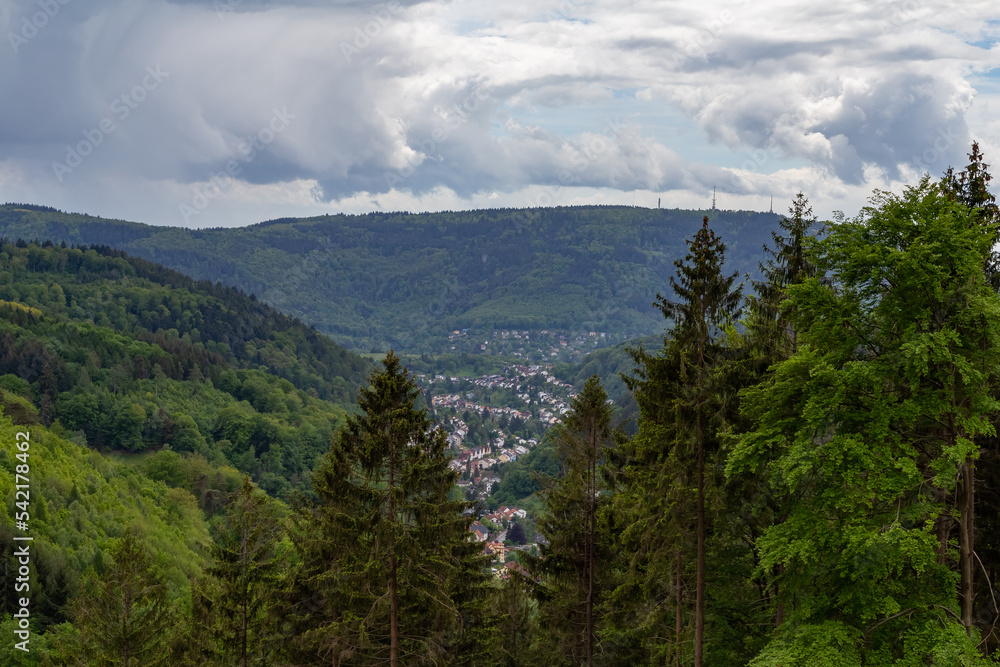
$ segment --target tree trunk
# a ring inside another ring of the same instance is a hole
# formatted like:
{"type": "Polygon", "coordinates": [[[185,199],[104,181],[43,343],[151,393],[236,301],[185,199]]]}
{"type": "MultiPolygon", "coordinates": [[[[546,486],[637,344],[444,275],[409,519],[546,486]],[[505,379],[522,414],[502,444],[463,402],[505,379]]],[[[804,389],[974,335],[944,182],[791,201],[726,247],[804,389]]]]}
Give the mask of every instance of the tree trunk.
{"type": "MultiPolygon", "coordinates": [[[[248,528],[244,522],[241,532],[241,551],[240,553],[243,578],[243,583],[241,611],[241,667],[247,667],[248,602],[249,593],[248,586],[249,574],[248,576],[249,562],[248,548],[249,532],[248,528]]],[[[246,522],[246,515],[244,515],[242,520],[246,522]]]]}
{"type": "MultiPolygon", "coordinates": [[[[702,407],[704,397],[705,345],[707,341],[707,322],[705,306],[702,300],[700,312],[702,329],[698,344],[697,392],[695,405],[696,413],[697,471],[697,562],[696,585],[694,667],[702,667],[703,661],[704,626],[705,560],[706,523],[704,497],[704,433],[702,407]]],[[[700,299],[704,299],[703,294],[700,299]]]]}
{"type": "Polygon", "coordinates": [[[675,583],[675,645],[676,667],[681,667],[681,646],[682,624],[681,578],[682,558],[681,551],[679,548],[676,552],[675,583]]]}
{"type": "Polygon", "coordinates": [[[962,621],[971,637],[973,622],[974,576],[974,479],[975,472],[974,463],[970,458],[962,465],[962,477],[960,481],[960,507],[959,536],[961,591],[961,615],[962,621]]]}
{"type": "Polygon", "coordinates": [[[594,588],[596,537],[596,464],[597,434],[596,424],[591,429],[591,448],[589,453],[588,480],[587,486],[588,500],[587,533],[587,557],[588,579],[586,618],[587,643],[586,648],[586,663],[588,667],[593,667],[594,639],[594,623],[593,618],[594,596],[594,588]]]}
{"type": "MultiPolygon", "coordinates": [[[[390,667],[399,667],[399,635],[398,618],[399,614],[397,590],[397,562],[395,550],[395,541],[391,538],[389,546],[389,574],[388,589],[390,601],[390,667]]],[[[395,519],[393,499],[394,481],[394,468],[396,454],[395,447],[390,447],[389,457],[387,494],[388,492],[388,517],[390,524],[395,524],[395,519]]]]}
{"type": "MultiPolygon", "coordinates": [[[[775,624],[776,629],[782,625],[784,618],[784,606],[779,583],[775,581],[775,595],[776,601],[775,624]]],[[[779,577],[784,573],[784,566],[779,564],[776,568],[776,572],[779,577]]]]}
{"type": "Polygon", "coordinates": [[[706,538],[704,492],[704,450],[701,435],[701,415],[699,410],[698,418],[699,424],[697,460],[697,567],[696,594],[694,667],[702,667],[704,632],[704,603],[705,581],[705,544],[706,538]]]}
{"type": "Polygon", "coordinates": [[[396,557],[393,552],[390,556],[390,575],[389,584],[390,606],[390,663],[391,667],[398,667],[399,663],[399,638],[397,584],[396,579],[396,557]]]}

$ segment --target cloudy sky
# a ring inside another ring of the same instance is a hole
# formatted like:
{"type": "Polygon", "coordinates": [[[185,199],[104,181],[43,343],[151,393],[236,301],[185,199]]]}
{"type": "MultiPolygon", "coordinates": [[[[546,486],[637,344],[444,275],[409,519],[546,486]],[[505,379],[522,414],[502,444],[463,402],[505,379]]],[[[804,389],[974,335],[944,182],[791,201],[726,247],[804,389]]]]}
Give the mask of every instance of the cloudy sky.
{"type": "Polygon", "coordinates": [[[278,217],[328,213],[610,203],[706,208],[716,187],[720,208],[768,210],[771,195],[781,212],[798,190],[807,193],[822,218],[839,209],[853,216],[874,188],[897,190],[926,170],[937,177],[948,165],[962,166],[974,138],[1000,173],[1000,7],[994,0],[872,2],[599,0],[394,0],[384,4],[347,0],[0,0],[0,201],[47,204],[65,210],[166,225],[235,226],[278,217]]]}

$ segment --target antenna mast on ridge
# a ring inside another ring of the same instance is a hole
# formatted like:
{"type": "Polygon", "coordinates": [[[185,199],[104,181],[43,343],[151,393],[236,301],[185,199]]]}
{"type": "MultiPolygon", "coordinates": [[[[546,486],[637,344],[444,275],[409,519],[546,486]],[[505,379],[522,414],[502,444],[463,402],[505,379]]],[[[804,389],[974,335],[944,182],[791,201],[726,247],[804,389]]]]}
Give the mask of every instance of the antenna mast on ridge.
{"type": "Polygon", "coordinates": [[[713,211],[716,210],[716,190],[715,186],[713,186],[713,190],[712,209],[713,211]]]}

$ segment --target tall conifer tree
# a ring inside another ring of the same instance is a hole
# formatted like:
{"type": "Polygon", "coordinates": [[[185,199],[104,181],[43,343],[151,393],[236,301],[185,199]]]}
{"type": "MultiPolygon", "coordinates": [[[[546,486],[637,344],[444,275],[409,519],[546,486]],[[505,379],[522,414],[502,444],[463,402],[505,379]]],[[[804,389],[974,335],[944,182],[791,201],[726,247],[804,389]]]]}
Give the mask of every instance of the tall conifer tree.
{"type": "Polygon", "coordinates": [[[220,640],[223,663],[241,667],[270,664],[270,657],[276,650],[277,626],[272,609],[274,593],[278,583],[280,562],[276,549],[281,523],[269,508],[266,496],[254,486],[248,477],[244,477],[242,485],[229,501],[220,535],[212,546],[213,563],[207,571],[216,579],[212,608],[216,616],[215,633],[220,640]]]}
{"type": "Polygon", "coordinates": [[[294,602],[291,611],[297,625],[298,649],[317,664],[433,664],[442,659],[478,619],[468,618],[476,606],[462,595],[475,597],[475,591],[460,591],[460,572],[475,572],[480,556],[471,545],[470,520],[461,516],[468,503],[448,498],[456,476],[448,467],[445,436],[416,405],[419,391],[396,355],[390,352],[359,397],[360,414],[350,417],[314,476],[314,486],[320,502],[301,511],[294,536],[303,564],[293,583],[294,602]]]}
{"type": "Polygon", "coordinates": [[[175,618],[168,604],[164,578],[154,567],[150,556],[134,532],[130,528],[111,549],[112,565],[99,576],[89,576],[83,583],[83,589],[73,602],[71,615],[80,633],[80,655],[84,656],[84,664],[129,667],[141,667],[172,664],[167,648],[175,618]]]}
{"type": "MultiPolygon", "coordinates": [[[[725,246],[710,228],[706,216],[701,228],[689,242],[685,259],[675,261],[677,276],[670,281],[676,300],[657,295],[656,305],[670,323],[663,351],[655,357],[639,350],[632,354],[639,366],[636,377],[628,380],[640,407],[640,430],[631,447],[633,458],[646,460],[656,472],[637,474],[634,487],[623,496],[623,500],[663,496],[667,504],[660,508],[663,519],[648,525],[664,531],[661,537],[672,543],[670,563],[676,562],[675,589],[677,635],[673,652],[674,661],[680,662],[681,594],[681,555],[687,541],[684,535],[689,525],[686,490],[693,486],[695,562],[694,665],[702,666],[705,640],[706,543],[709,519],[706,507],[706,456],[718,453],[718,396],[716,378],[723,354],[723,327],[739,314],[742,287],[735,285],[737,274],[723,275],[725,246]]],[[[667,556],[661,546],[648,541],[640,550],[662,562],[667,556]]],[[[651,558],[638,566],[645,570],[658,567],[651,558]]]]}
{"type": "Polygon", "coordinates": [[[555,648],[555,655],[575,665],[594,666],[597,637],[597,611],[602,594],[605,544],[599,529],[599,516],[607,498],[599,473],[604,451],[611,438],[610,419],[611,413],[606,394],[597,377],[592,375],[579,395],[574,398],[562,425],[557,428],[555,440],[562,467],[562,476],[550,482],[541,494],[546,503],[546,510],[539,520],[539,528],[548,541],[533,569],[542,575],[541,615],[543,625],[549,629],[545,641],[555,648]]]}

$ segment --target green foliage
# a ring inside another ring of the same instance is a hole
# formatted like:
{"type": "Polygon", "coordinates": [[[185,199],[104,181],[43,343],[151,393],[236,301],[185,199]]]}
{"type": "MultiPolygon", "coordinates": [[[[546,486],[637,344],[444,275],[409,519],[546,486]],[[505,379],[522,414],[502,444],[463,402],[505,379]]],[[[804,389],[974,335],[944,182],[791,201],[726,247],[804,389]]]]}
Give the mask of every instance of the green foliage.
{"type": "MultiPolygon", "coordinates": [[[[638,335],[655,333],[660,326],[655,312],[649,308],[650,297],[665,284],[672,271],[671,260],[683,254],[685,232],[700,220],[704,212],[616,206],[592,206],[427,213],[377,213],[276,220],[238,229],[194,230],[150,226],[13,206],[0,206],[0,235],[112,246],[202,279],[234,286],[300,319],[360,351],[402,349],[411,352],[449,352],[448,332],[465,328],[489,334],[494,328],[591,330],[638,335]]],[[[773,214],[738,211],[712,211],[713,227],[730,240],[732,271],[754,272],[758,249],[778,220],[773,214]]]]}
{"type": "Polygon", "coordinates": [[[502,585],[496,596],[498,618],[497,633],[499,640],[493,662],[500,667],[527,667],[539,664],[539,660],[534,653],[531,645],[539,633],[537,606],[533,594],[533,583],[521,573],[515,571],[502,585]]]}
{"type": "MultiPolygon", "coordinates": [[[[54,594],[60,578],[64,578],[67,590],[75,592],[82,576],[98,557],[102,559],[114,539],[119,538],[128,526],[140,532],[162,563],[174,597],[183,596],[189,578],[199,574],[205,562],[201,547],[210,540],[204,518],[191,494],[147,479],[131,466],[112,462],[97,453],[56,436],[39,425],[29,428],[30,444],[28,461],[31,471],[31,531],[35,555],[33,565],[36,569],[32,576],[41,577],[46,594],[54,594]]],[[[14,515],[14,475],[5,473],[0,476],[0,495],[7,503],[0,520],[0,542],[5,548],[4,563],[8,563],[13,544],[8,538],[12,533],[11,519],[14,515]]],[[[13,459],[13,445],[18,428],[0,417],[0,440],[4,453],[13,459]]],[[[3,574],[11,571],[4,567],[0,572],[4,591],[13,590],[13,582],[3,574]]],[[[3,612],[12,613],[15,609],[5,606],[3,612]]]]}
{"type": "MultiPolygon", "coordinates": [[[[221,468],[236,465],[275,496],[309,491],[307,473],[323,453],[346,411],[319,396],[347,398],[358,379],[357,368],[368,365],[310,330],[231,290],[194,283],[141,261],[82,249],[0,244],[0,266],[9,267],[14,279],[10,286],[31,307],[7,309],[10,316],[0,321],[0,374],[0,408],[17,422],[55,424],[73,438],[97,448],[138,453],[163,448],[201,455],[221,468]],[[59,286],[68,297],[49,301],[45,295],[52,286],[59,286]]],[[[222,506],[215,472],[204,483],[190,478],[185,486],[211,514],[222,506]]]]}
{"type": "MultiPolygon", "coordinates": [[[[0,498],[0,632],[13,631],[15,470],[30,463],[32,654],[0,646],[1,664],[353,664],[604,664],[915,667],[927,664],[985,666],[995,647],[1000,440],[1000,299],[995,288],[996,210],[983,157],[974,145],[969,168],[935,186],[927,180],[897,196],[879,192],[857,218],[831,226],[820,241],[810,238],[815,219],[801,194],[772,238],[742,324],[733,324],[741,295],[723,261],[724,246],[705,221],[656,305],[668,322],[663,345],[597,351],[580,366],[555,369],[580,390],[562,424],[504,471],[489,505],[516,504],[536,516],[509,526],[512,543],[542,535],[540,558],[517,553],[530,578],[509,562],[504,581],[495,578],[469,529],[468,507],[449,467],[444,433],[429,421],[414,381],[393,352],[360,392],[358,407],[344,405],[368,365],[302,325],[235,291],[189,278],[109,249],[0,242],[0,498]],[[623,371],[627,354],[638,366],[611,407],[597,377],[623,371]],[[610,430],[612,419],[639,413],[634,437],[610,430]],[[30,459],[9,444],[25,429],[31,433],[30,459]],[[263,492],[297,503],[287,524],[285,505],[263,492]]],[[[642,308],[683,246],[673,227],[685,214],[618,207],[583,207],[524,214],[508,211],[350,216],[269,223],[245,230],[163,230],[16,206],[0,207],[0,226],[120,243],[236,282],[354,341],[429,340],[453,327],[539,327],[580,323],[632,333],[650,330],[642,308]],[[338,294],[331,307],[317,290],[338,294]]],[[[715,221],[745,265],[747,240],[767,232],[759,217],[726,213],[715,221]]],[[[456,374],[486,370],[500,358],[456,353],[446,360],[456,374]]],[[[469,445],[493,438],[491,422],[466,412],[469,445]]],[[[504,431],[537,436],[543,426],[506,421],[504,431]]],[[[538,375],[526,383],[529,395],[545,386],[538,375]]],[[[434,362],[427,355],[412,362],[429,373],[434,362]]],[[[523,400],[491,388],[498,401],[523,400]]]]}
{"type": "Polygon", "coordinates": [[[206,572],[215,579],[209,590],[213,622],[212,633],[216,642],[218,663],[225,665],[271,665],[278,650],[279,624],[273,609],[280,583],[279,574],[283,563],[277,549],[283,524],[266,496],[252,485],[248,477],[244,477],[241,487],[230,500],[219,536],[212,546],[212,563],[206,572]]]}
{"type": "Polygon", "coordinates": [[[79,646],[71,649],[70,656],[78,651],[85,664],[99,666],[141,667],[174,664],[166,650],[176,620],[168,602],[165,578],[155,568],[152,559],[141,542],[130,529],[111,549],[112,565],[100,576],[90,576],[82,583],[83,591],[75,600],[72,612],[75,627],[79,630],[79,646]]]}
{"type": "Polygon", "coordinates": [[[19,629],[18,621],[9,614],[5,614],[0,619],[0,635],[5,639],[0,645],[0,663],[6,667],[37,667],[43,664],[43,660],[51,650],[51,644],[49,636],[36,634],[36,628],[32,626],[32,635],[27,645],[28,651],[24,651],[14,646],[21,641],[14,632],[19,629]]]}
{"type": "MultiPolygon", "coordinates": [[[[658,294],[658,306],[671,324],[662,350],[655,357],[641,348],[631,351],[638,368],[626,382],[633,391],[640,410],[639,432],[624,448],[608,471],[619,491],[609,520],[615,530],[626,573],[612,596],[619,629],[617,641],[627,646],[642,646],[643,659],[655,662],[678,659],[693,644],[694,664],[701,666],[706,618],[708,540],[719,506],[721,442],[732,397],[725,382],[726,349],[722,332],[739,310],[740,286],[734,287],[736,275],[725,276],[722,272],[725,245],[708,226],[708,217],[692,239],[685,259],[676,261],[677,277],[670,280],[679,301],[670,301],[658,294]],[[694,602],[693,637],[688,636],[689,616],[686,610],[694,602]],[[649,636],[661,638],[657,645],[649,645],[649,636]],[[693,587],[689,563],[694,560],[693,587]]],[[[708,617],[708,623],[727,624],[723,614],[708,617]]],[[[728,548],[724,538],[712,548],[728,548]]]]}
{"type": "Polygon", "coordinates": [[[599,519],[608,501],[599,471],[605,448],[611,440],[610,420],[611,413],[606,394],[594,375],[576,398],[554,438],[562,466],[562,475],[557,479],[550,478],[541,494],[547,507],[538,520],[538,528],[547,539],[531,569],[541,577],[538,592],[541,624],[549,630],[540,638],[540,652],[550,664],[595,664],[595,652],[599,655],[598,638],[600,609],[605,592],[608,566],[606,531],[599,530],[599,519]]]}
{"type": "Polygon", "coordinates": [[[469,632],[485,626],[481,579],[484,561],[468,530],[470,521],[460,516],[467,503],[447,499],[456,475],[449,470],[444,431],[432,428],[425,412],[414,408],[418,389],[392,352],[383,361],[384,370],[370,376],[371,386],[359,395],[360,416],[351,416],[312,479],[319,502],[305,506],[297,517],[293,537],[302,565],[295,575],[292,589],[298,602],[290,609],[296,634],[296,653],[309,664],[350,659],[355,664],[436,662],[451,652],[473,665],[477,655],[489,647],[469,632]]]}
{"type": "MultiPolygon", "coordinates": [[[[954,620],[956,573],[948,564],[947,535],[951,522],[972,519],[966,511],[956,512],[943,502],[961,488],[978,453],[972,442],[980,434],[993,433],[992,421],[1000,407],[990,391],[1000,360],[1000,301],[987,283],[984,270],[993,232],[970,223],[970,209],[950,200],[926,180],[898,197],[878,192],[859,218],[836,225],[821,243],[822,260],[834,280],[830,285],[813,278],[789,289],[800,346],[763,384],[745,391],[745,409],[755,422],[730,455],[729,472],[745,471],[763,478],[776,493],[796,498],[784,520],[768,527],[756,542],[762,572],[781,566],[780,585],[795,600],[786,629],[774,640],[776,655],[788,650],[790,636],[818,642],[815,628],[832,618],[845,628],[836,637],[855,637],[857,660],[884,653],[917,664],[944,646],[954,620]],[[937,635],[919,642],[911,632],[913,627],[936,628],[937,635]]],[[[968,638],[958,653],[973,655],[968,638]]],[[[967,538],[959,536],[959,551],[965,553],[967,538]]]]}

